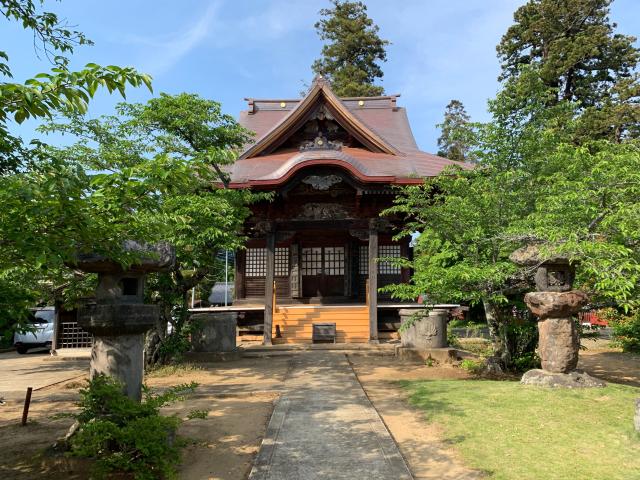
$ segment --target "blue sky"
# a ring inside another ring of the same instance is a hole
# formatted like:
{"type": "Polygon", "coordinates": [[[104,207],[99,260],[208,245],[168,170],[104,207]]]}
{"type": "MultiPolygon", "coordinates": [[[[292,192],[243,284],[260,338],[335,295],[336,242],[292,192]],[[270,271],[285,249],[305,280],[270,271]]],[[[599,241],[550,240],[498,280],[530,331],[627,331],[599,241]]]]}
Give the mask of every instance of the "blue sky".
{"type": "MultiPolygon", "coordinates": [[[[133,66],[154,76],[154,92],[193,92],[222,103],[224,111],[235,116],[246,106],[245,97],[296,97],[312,77],[310,65],[319,54],[322,45],[313,28],[319,10],[329,4],[328,0],[128,0],[65,0],[59,2],[47,0],[45,6],[74,24],[95,42],[95,46],[78,48],[71,65],[77,68],[89,62],[133,66]]],[[[388,93],[401,93],[399,103],[407,109],[418,144],[426,151],[435,152],[439,133],[435,126],[441,119],[445,105],[453,98],[461,99],[474,120],[487,120],[486,101],[496,94],[499,68],[494,48],[511,23],[513,13],[525,0],[367,0],[369,14],[380,27],[380,36],[391,41],[382,84],[388,93]]],[[[32,37],[15,24],[10,25],[3,21],[0,36],[1,46],[9,53],[16,80],[22,80],[49,68],[48,62],[35,58],[32,37]]],[[[615,0],[611,15],[621,33],[640,36],[640,0],[615,0]]],[[[91,116],[110,113],[120,97],[100,94],[89,110],[91,116]]],[[[128,90],[128,100],[143,101],[152,95],[143,90],[128,90]]],[[[33,123],[19,129],[26,135],[30,134],[33,123]]]]}

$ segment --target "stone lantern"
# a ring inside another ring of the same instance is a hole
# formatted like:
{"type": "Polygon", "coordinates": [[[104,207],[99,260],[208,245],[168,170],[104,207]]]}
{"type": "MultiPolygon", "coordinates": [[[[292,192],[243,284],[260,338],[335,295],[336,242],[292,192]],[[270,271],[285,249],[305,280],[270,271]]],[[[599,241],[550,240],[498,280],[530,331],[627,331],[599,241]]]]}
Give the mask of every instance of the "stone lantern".
{"type": "Polygon", "coordinates": [[[537,245],[529,245],[513,252],[510,258],[514,263],[522,266],[537,267],[535,277],[537,291],[526,294],[524,300],[532,314],[538,317],[539,345],[538,350],[541,360],[542,370],[530,370],[523,375],[521,382],[525,384],[572,387],[603,386],[604,383],[584,373],[575,370],[578,363],[579,343],[579,336],[573,316],[588,302],[588,297],[584,292],[571,289],[575,276],[575,268],[567,257],[555,256],[543,260],[537,245]]]}
{"type": "Polygon", "coordinates": [[[117,262],[95,254],[79,255],[72,266],[85,272],[98,273],[98,283],[94,303],[89,303],[80,307],[78,313],[78,322],[81,327],[94,335],[94,341],[91,356],[90,378],[100,374],[111,376],[122,383],[126,394],[131,398],[140,400],[144,366],[144,333],[155,325],[160,314],[158,306],[144,304],[144,289],[146,274],[169,269],[175,262],[175,252],[169,244],[145,245],[128,240],[125,244],[125,250],[138,255],[137,263],[125,271],[117,262]]]}

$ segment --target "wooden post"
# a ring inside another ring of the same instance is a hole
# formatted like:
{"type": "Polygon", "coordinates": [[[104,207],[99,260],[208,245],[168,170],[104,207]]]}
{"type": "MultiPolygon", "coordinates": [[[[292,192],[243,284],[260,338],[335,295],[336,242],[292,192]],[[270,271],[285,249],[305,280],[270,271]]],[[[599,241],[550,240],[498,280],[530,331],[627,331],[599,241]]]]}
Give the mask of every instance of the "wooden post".
{"type": "Polygon", "coordinates": [[[263,341],[264,345],[272,345],[272,339],[273,318],[274,306],[274,285],[275,263],[275,228],[272,226],[266,237],[266,267],[265,290],[265,295],[264,300],[265,304],[264,317],[264,334],[263,341]]]}
{"type": "Polygon", "coordinates": [[[28,415],[31,401],[32,392],[33,388],[32,387],[28,387],[26,394],[25,399],[21,424],[22,426],[26,426],[27,424],[28,415]]]}
{"type": "Polygon", "coordinates": [[[376,260],[378,253],[378,236],[377,223],[376,219],[371,219],[369,225],[368,267],[368,289],[367,287],[370,325],[370,342],[374,343],[378,343],[377,306],[377,282],[378,266],[376,260]]]}
{"type": "Polygon", "coordinates": [[[245,282],[246,256],[246,249],[237,249],[235,256],[235,267],[234,290],[234,296],[233,300],[244,299],[246,295],[245,292],[245,282]]]}

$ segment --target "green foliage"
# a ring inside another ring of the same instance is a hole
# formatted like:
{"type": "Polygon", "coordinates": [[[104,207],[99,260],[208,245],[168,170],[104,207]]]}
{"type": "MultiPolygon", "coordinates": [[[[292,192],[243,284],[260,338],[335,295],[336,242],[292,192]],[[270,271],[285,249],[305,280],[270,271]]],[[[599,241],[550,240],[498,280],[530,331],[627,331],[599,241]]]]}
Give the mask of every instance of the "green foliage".
{"type": "Polygon", "coordinates": [[[524,66],[533,68],[550,94],[548,101],[549,105],[565,102],[575,102],[579,105],[581,120],[575,137],[584,140],[606,138],[615,141],[630,137],[638,138],[640,114],[637,104],[640,94],[640,84],[636,68],[640,57],[639,50],[634,46],[635,38],[615,32],[616,25],[609,20],[609,8],[612,0],[530,0],[514,13],[514,23],[502,38],[497,50],[502,64],[501,80],[518,83],[524,66]]]}
{"type": "Polygon", "coordinates": [[[517,247],[533,242],[541,244],[546,255],[562,253],[578,261],[577,286],[587,291],[598,301],[605,300],[631,309],[640,299],[640,250],[636,235],[640,228],[640,207],[637,201],[640,187],[640,146],[633,140],[622,144],[600,141],[577,145],[571,141],[580,123],[574,120],[575,104],[549,102],[549,93],[535,69],[524,67],[516,81],[509,80],[490,106],[494,121],[476,126],[478,166],[474,169],[452,168],[418,186],[405,187],[387,212],[402,215],[407,219],[402,235],[419,232],[411,265],[415,272],[411,284],[386,287],[395,297],[412,299],[425,292],[430,302],[464,301],[483,304],[495,350],[505,365],[510,363],[506,339],[499,331],[508,317],[501,318],[498,307],[510,298],[531,289],[533,269],[519,268],[508,259],[517,247]]]}
{"type": "Polygon", "coordinates": [[[210,413],[206,410],[193,410],[187,414],[187,418],[191,420],[192,419],[205,419],[208,417],[208,413],[210,413]]]}
{"type": "Polygon", "coordinates": [[[448,330],[447,335],[447,345],[452,348],[462,348],[462,345],[461,345],[459,336],[454,333],[448,330]]]}
{"type": "MultiPolygon", "coordinates": [[[[88,104],[100,88],[123,95],[127,86],[151,88],[151,78],[128,67],[102,66],[91,63],[78,71],[69,70],[69,56],[77,45],[91,45],[90,40],[58,18],[54,13],[40,11],[41,0],[0,0],[0,12],[7,21],[14,21],[33,34],[36,53],[43,52],[53,65],[50,72],[38,74],[22,83],[0,81],[0,205],[0,227],[2,247],[0,251],[0,332],[8,335],[25,320],[28,307],[57,300],[69,300],[85,294],[94,278],[69,272],[63,265],[79,250],[95,247],[98,252],[110,252],[117,256],[122,240],[116,236],[119,231],[128,231],[125,223],[109,222],[111,210],[105,203],[95,202],[99,195],[87,200],[95,184],[81,162],[55,157],[48,146],[40,141],[33,140],[29,144],[11,132],[12,122],[20,123],[28,119],[49,119],[58,114],[73,115],[85,112],[88,104]],[[102,238],[101,245],[97,245],[97,238],[102,238]]],[[[8,55],[0,50],[0,75],[7,79],[12,77],[8,55]]]]}
{"type": "Polygon", "coordinates": [[[621,348],[626,352],[633,352],[640,353],[640,310],[636,310],[628,314],[624,314],[612,308],[598,310],[598,316],[607,321],[613,332],[613,339],[612,344],[621,348]]]}
{"type": "Polygon", "coordinates": [[[540,367],[540,360],[535,351],[538,343],[538,335],[537,322],[517,319],[513,319],[502,321],[500,331],[507,354],[505,364],[505,368],[516,372],[523,372],[530,369],[540,367]]]}
{"type": "Polygon", "coordinates": [[[192,393],[198,385],[194,383],[181,385],[170,388],[160,395],[146,388],[143,393],[143,401],[139,403],[127,397],[122,391],[122,386],[110,377],[97,376],[84,388],[80,390],[79,413],[73,415],[80,424],[78,431],[71,439],[71,455],[96,459],[95,475],[99,478],[107,478],[111,472],[131,472],[136,480],[164,478],[175,478],[176,467],[180,459],[180,450],[175,441],[175,434],[179,421],[176,417],[165,417],[160,415],[159,408],[183,399],[186,394],[192,393]]]}
{"type": "Polygon", "coordinates": [[[452,160],[472,162],[475,161],[472,150],[472,146],[476,140],[474,129],[470,122],[470,118],[466,111],[461,101],[455,99],[450,101],[445,110],[443,122],[436,126],[441,129],[441,134],[438,140],[438,144],[439,150],[437,154],[452,160]]]}
{"type": "MultiPolygon", "coordinates": [[[[104,67],[93,63],[87,64],[84,69],[77,71],[68,70],[69,59],[64,55],[72,54],[76,46],[92,44],[82,33],[72,29],[52,12],[39,12],[38,7],[43,1],[25,0],[1,0],[0,5],[0,13],[9,21],[15,21],[34,34],[34,47],[46,54],[54,66],[49,73],[40,73],[22,83],[8,82],[0,82],[0,175],[16,172],[18,168],[30,164],[34,159],[31,147],[25,146],[21,138],[11,134],[8,124],[11,120],[21,123],[30,118],[48,118],[59,112],[85,112],[88,104],[100,87],[106,88],[110,93],[116,91],[124,97],[127,84],[136,87],[145,85],[151,90],[151,79],[148,75],[142,74],[129,67],[108,66],[104,67]]],[[[8,54],[0,50],[0,74],[8,78],[12,77],[8,54]]]]}
{"type": "Polygon", "coordinates": [[[378,62],[386,62],[386,47],[389,43],[378,36],[379,27],[368,17],[366,5],[360,1],[332,0],[333,8],[320,10],[320,15],[326,17],[316,23],[315,27],[321,39],[330,42],[322,47],[322,57],[313,63],[312,70],[329,80],[336,95],[345,97],[354,96],[376,96],[384,93],[383,87],[374,84],[375,80],[384,76],[378,62]]]}
{"type": "Polygon", "coordinates": [[[484,371],[485,365],[485,361],[481,359],[477,360],[471,359],[463,359],[460,363],[460,368],[474,375],[479,375],[484,371]]]}
{"type": "MultiPolygon", "coordinates": [[[[188,317],[188,291],[202,282],[214,281],[221,270],[217,253],[226,250],[234,250],[242,245],[241,231],[244,220],[249,213],[247,205],[256,198],[265,198],[246,191],[226,189],[229,181],[226,167],[235,160],[237,150],[250,139],[250,134],[231,117],[222,113],[220,104],[191,94],[182,93],[177,95],[162,94],[144,104],[118,104],[115,115],[92,120],[76,115],[63,122],[51,122],[41,129],[47,132],[62,132],[78,139],[77,144],[48,151],[63,164],[76,163],[83,174],[87,171],[97,172],[86,176],[81,203],[89,216],[84,224],[101,232],[109,231],[106,239],[114,239],[114,248],[106,253],[109,257],[124,260],[119,250],[121,241],[128,238],[142,239],[147,242],[165,240],[176,248],[176,263],[172,271],[151,275],[147,284],[148,299],[161,305],[165,325],[154,333],[157,337],[149,345],[146,357],[150,363],[165,362],[188,349],[191,328],[188,317]],[[173,324],[172,335],[166,336],[167,323],[173,324]]],[[[100,242],[82,242],[93,250],[105,249],[105,237],[91,235],[100,242]]],[[[77,242],[76,231],[67,236],[77,242]]]]}

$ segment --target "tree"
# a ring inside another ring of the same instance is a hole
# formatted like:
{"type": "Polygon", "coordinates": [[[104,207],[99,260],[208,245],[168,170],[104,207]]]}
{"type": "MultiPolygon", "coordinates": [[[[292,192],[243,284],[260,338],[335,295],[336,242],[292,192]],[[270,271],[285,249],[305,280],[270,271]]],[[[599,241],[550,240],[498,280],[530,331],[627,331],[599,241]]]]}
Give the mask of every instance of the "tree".
{"type": "MultiPolygon", "coordinates": [[[[40,11],[38,7],[44,2],[35,0],[0,0],[0,13],[9,21],[15,21],[33,33],[37,52],[44,53],[53,65],[51,72],[38,74],[22,83],[0,81],[0,201],[3,207],[0,212],[0,331],[6,330],[7,325],[24,317],[27,308],[42,299],[45,292],[51,290],[50,278],[53,271],[62,272],[64,259],[70,259],[78,247],[94,244],[95,235],[104,234],[103,250],[112,250],[117,255],[109,233],[88,227],[85,220],[92,217],[82,200],[86,192],[87,176],[78,165],[50,156],[47,146],[36,140],[26,143],[23,139],[11,132],[11,122],[20,123],[29,118],[45,119],[59,113],[71,114],[83,112],[100,86],[124,95],[126,86],[152,85],[150,77],[128,68],[90,64],[80,71],[68,70],[69,58],[76,46],[92,44],[83,34],[71,28],[53,13],[40,11]]],[[[6,79],[11,79],[12,73],[7,52],[0,51],[0,73],[6,79]]],[[[67,280],[72,281],[75,276],[65,273],[67,280]]]]}
{"type": "Polygon", "coordinates": [[[478,166],[471,171],[458,167],[426,181],[423,185],[404,188],[390,211],[405,215],[408,220],[401,235],[420,231],[411,266],[415,271],[411,284],[389,288],[398,297],[410,299],[425,293],[432,302],[462,301],[483,304],[494,346],[494,354],[508,364],[509,356],[500,333],[507,319],[498,312],[509,296],[522,294],[530,288],[531,269],[515,267],[508,256],[521,245],[536,243],[550,256],[557,253],[565,254],[578,263],[578,287],[588,292],[594,301],[612,301],[628,308],[636,308],[640,301],[640,246],[637,233],[640,229],[640,210],[636,199],[640,189],[640,149],[636,142],[618,144],[603,140],[577,147],[571,140],[575,127],[573,104],[568,101],[548,107],[549,92],[534,69],[530,68],[516,81],[509,81],[489,106],[494,120],[478,128],[478,166]],[[526,86],[529,95],[513,95],[526,86]],[[525,107],[513,111],[514,101],[525,107]]]}
{"type": "Polygon", "coordinates": [[[330,42],[322,47],[322,58],[316,60],[311,67],[313,71],[329,80],[336,95],[345,97],[354,96],[376,96],[384,93],[383,87],[373,83],[384,75],[378,63],[386,61],[386,47],[390,43],[378,37],[379,27],[368,17],[366,5],[360,1],[332,0],[333,8],[323,9],[318,13],[324,17],[315,24],[316,30],[322,40],[330,42]]]}
{"type": "MultiPolygon", "coordinates": [[[[76,114],[68,122],[48,124],[43,130],[63,132],[77,137],[79,142],[69,147],[52,149],[51,155],[59,160],[81,165],[82,172],[101,172],[88,174],[83,201],[87,211],[98,218],[87,219],[87,228],[112,232],[111,236],[120,242],[128,238],[149,242],[161,240],[170,242],[176,248],[176,263],[169,272],[151,275],[147,287],[149,299],[161,305],[162,315],[156,328],[148,338],[146,359],[150,363],[166,360],[186,347],[188,328],[188,291],[207,279],[213,280],[219,271],[218,252],[240,248],[242,223],[249,212],[246,206],[255,196],[248,192],[227,189],[228,175],[224,168],[235,160],[234,152],[249,140],[249,133],[231,117],[222,113],[220,104],[195,95],[182,93],[178,95],[163,94],[144,104],[118,104],[117,115],[88,120],[76,114]],[[166,336],[168,323],[172,325],[172,335],[166,336]]],[[[98,240],[90,248],[104,248],[98,240]]]]}
{"type": "Polygon", "coordinates": [[[453,98],[446,107],[443,122],[436,126],[441,129],[441,134],[438,139],[439,155],[457,161],[474,161],[471,149],[474,139],[474,132],[470,122],[470,118],[465,109],[463,103],[453,98]]]}
{"type": "Polygon", "coordinates": [[[538,72],[543,84],[554,93],[548,100],[550,105],[565,101],[578,103],[584,122],[577,130],[580,139],[591,140],[597,137],[618,141],[638,135],[637,125],[640,120],[640,86],[636,69],[640,55],[639,51],[634,45],[635,37],[615,33],[616,24],[609,20],[609,8],[612,0],[530,0],[514,13],[515,24],[510,27],[497,47],[498,55],[502,63],[502,73],[499,80],[514,80],[520,77],[523,66],[533,66],[538,72]]]}
{"type": "MultiPolygon", "coordinates": [[[[68,59],[65,55],[73,53],[75,47],[79,45],[90,45],[91,41],[80,32],[72,30],[52,12],[37,12],[37,0],[0,0],[0,12],[7,20],[20,22],[27,29],[33,32],[37,47],[44,52],[54,65],[51,73],[41,73],[23,83],[0,82],[0,174],[13,171],[29,160],[29,150],[17,136],[11,134],[7,124],[11,118],[18,124],[29,118],[49,118],[54,112],[62,110],[84,112],[88,103],[99,87],[106,87],[109,92],[118,91],[124,96],[127,83],[135,87],[144,85],[151,89],[151,77],[138,73],[132,68],[123,68],[115,66],[102,67],[96,64],[90,63],[82,70],[73,72],[68,69],[68,59]]],[[[12,77],[8,54],[0,50],[0,74],[8,78],[12,77]]]]}

